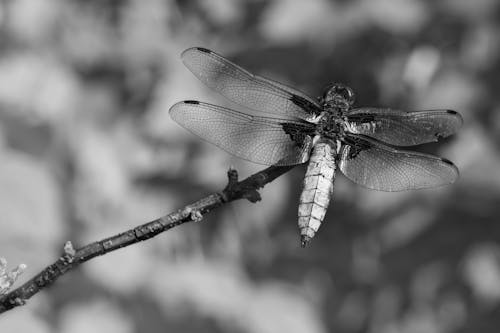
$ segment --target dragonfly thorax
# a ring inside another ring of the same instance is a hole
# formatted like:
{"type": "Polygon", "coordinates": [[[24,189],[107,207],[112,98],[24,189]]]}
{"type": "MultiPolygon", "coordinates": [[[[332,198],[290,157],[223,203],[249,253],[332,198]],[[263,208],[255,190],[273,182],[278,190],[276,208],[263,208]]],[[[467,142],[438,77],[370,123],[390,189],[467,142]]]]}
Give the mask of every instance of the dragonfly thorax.
{"type": "Polygon", "coordinates": [[[341,109],[337,108],[333,108],[329,110],[325,110],[322,115],[318,123],[317,131],[321,135],[332,139],[337,138],[337,136],[343,132],[342,119],[340,116],[341,114],[341,109]]]}

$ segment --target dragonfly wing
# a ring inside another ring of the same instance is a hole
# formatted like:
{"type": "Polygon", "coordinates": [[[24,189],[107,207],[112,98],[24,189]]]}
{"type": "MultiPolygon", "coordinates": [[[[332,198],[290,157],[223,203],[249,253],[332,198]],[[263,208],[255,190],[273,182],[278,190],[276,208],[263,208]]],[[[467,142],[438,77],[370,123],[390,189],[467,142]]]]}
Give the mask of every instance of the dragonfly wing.
{"type": "Polygon", "coordinates": [[[172,106],[169,112],[173,120],[194,134],[236,156],[257,163],[267,165],[292,165],[307,162],[312,146],[312,136],[315,130],[314,125],[301,120],[289,120],[266,117],[253,116],[227,108],[197,101],[183,101],[172,106]]]}
{"type": "Polygon", "coordinates": [[[366,135],[386,143],[398,146],[410,146],[435,141],[442,137],[446,137],[456,132],[461,126],[463,122],[462,117],[456,111],[448,110],[431,110],[406,112],[401,110],[377,108],[358,108],[347,111],[345,115],[348,121],[348,130],[352,133],[366,135]]]}
{"type": "Polygon", "coordinates": [[[322,110],[315,100],[299,91],[280,83],[254,75],[244,69],[212,51],[197,46],[184,51],[181,56],[185,65],[194,75],[206,85],[236,103],[257,111],[308,120],[314,119],[322,110]]]}
{"type": "Polygon", "coordinates": [[[347,135],[341,149],[339,159],[339,167],[346,176],[353,181],[367,188],[384,191],[400,191],[441,186],[453,183],[458,177],[458,169],[453,163],[445,159],[432,155],[395,149],[375,140],[356,135],[347,135]]]}

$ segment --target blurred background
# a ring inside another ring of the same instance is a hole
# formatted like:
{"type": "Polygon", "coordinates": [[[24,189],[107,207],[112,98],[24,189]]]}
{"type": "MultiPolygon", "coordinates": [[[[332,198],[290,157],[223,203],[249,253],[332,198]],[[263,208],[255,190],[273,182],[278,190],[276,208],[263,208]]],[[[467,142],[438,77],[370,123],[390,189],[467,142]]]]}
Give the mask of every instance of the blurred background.
{"type": "Polygon", "coordinates": [[[383,0],[331,1],[255,0],[99,0],[2,0],[0,9],[0,255],[13,267],[21,262],[29,265],[21,283],[58,258],[67,239],[79,247],[162,216],[225,186],[227,168],[233,164],[244,178],[264,167],[235,158],[189,134],[169,118],[168,108],[181,99],[197,99],[228,106],[234,106],[202,85],[182,64],[179,53],[190,46],[201,46],[214,50],[255,73],[286,83],[316,97],[328,82],[344,82],[357,92],[357,106],[381,106],[406,109],[448,108],[461,112],[465,125],[457,135],[437,143],[416,148],[454,160],[462,174],[456,184],[436,189],[397,193],[374,192],[353,184],[338,173],[333,200],[325,221],[309,248],[299,248],[297,208],[305,166],[299,166],[266,187],[261,203],[237,202],[206,215],[202,223],[183,225],[150,240],[92,260],[61,278],[55,285],[32,298],[27,305],[0,316],[0,332],[249,332],[435,333],[498,332],[500,325],[500,95],[500,3],[495,0],[451,0],[445,1],[383,0]]]}

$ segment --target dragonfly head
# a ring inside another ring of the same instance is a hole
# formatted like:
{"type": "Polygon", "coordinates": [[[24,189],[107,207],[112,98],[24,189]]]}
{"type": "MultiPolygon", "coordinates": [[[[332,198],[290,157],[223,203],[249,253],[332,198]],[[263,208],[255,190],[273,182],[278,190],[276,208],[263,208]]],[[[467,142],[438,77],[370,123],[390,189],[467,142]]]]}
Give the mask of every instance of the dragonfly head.
{"type": "Polygon", "coordinates": [[[322,104],[324,108],[338,108],[347,110],[351,107],[355,99],[355,95],[352,89],[343,84],[339,83],[332,83],[325,88],[325,91],[322,97],[322,104]]]}

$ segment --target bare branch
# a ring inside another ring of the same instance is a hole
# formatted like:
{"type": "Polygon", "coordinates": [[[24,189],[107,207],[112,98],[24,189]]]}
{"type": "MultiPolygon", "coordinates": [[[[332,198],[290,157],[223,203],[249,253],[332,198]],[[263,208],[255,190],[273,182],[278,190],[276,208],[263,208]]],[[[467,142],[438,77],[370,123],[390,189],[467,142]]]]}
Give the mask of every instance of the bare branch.
{"type": "Polygon", "coordinates": [[[151,238],[176,226],[189,222],[201,220],[203,215],[229,202],[240,199],[247,199],[252,202],[258,202],[261,198],[257,190],[293,168],[293,166],[271,166],[239,182],[237,171],[231,168],[228,172],[228,184],[221,193],[214,193],[175,212],[111,237],[89,244],[78,249],[74,249],[70,241],[64,245],[64,254],[55,262],[43,270],[20,287],[0,297],[0,314],[24,303],[42,289],[50,285],[67,272],[85,262],[95,257],[151,238]]]}

